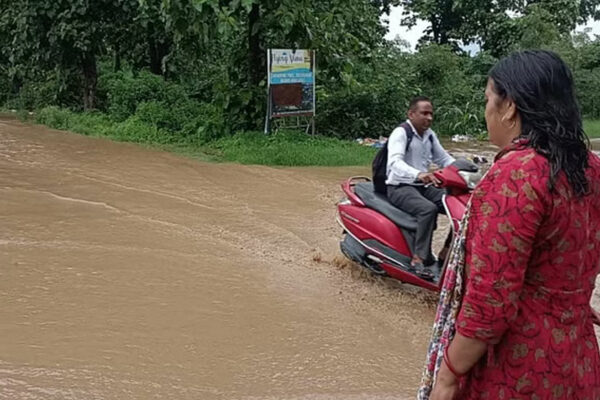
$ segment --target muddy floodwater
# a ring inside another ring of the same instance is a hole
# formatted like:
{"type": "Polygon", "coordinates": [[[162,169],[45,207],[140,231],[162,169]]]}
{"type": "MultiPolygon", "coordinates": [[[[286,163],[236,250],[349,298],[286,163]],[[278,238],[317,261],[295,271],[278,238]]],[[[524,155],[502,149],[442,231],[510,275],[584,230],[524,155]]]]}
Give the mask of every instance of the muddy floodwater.
{"type": "Polygon", "coordinates": [[[434,312],[435,296],[410,286],[374,278],[342,259],[338,249],[340,230],[334,219],[334,204],[341,196],[339,182],[350,175],[369,173],[368,168],[276,168],[206,163],[132,145],[51,130],[6,119],[0,119],[0,349],[0,399],[218,399],[367,400],[413,398],[420,376],[434,312]]]}

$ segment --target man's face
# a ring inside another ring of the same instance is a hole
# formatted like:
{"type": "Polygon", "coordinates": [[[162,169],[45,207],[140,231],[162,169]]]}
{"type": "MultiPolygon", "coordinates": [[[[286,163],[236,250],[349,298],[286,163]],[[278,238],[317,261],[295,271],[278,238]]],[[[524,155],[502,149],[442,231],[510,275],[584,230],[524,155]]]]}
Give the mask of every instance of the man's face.
{"type": "Polygon", "coordinates": [[[432,123],[433,117],[433,108],[431,103],[427,101],[419,101],[412,110],[409,110],[408,115],[409,119],[419,134],[421,134],[429,128],[430,128],[432,123]]]}

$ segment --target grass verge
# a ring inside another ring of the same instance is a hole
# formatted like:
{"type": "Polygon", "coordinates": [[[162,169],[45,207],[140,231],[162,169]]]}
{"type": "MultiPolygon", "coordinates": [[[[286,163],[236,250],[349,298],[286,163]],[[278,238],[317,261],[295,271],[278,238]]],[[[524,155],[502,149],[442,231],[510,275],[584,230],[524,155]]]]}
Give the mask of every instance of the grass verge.
{"type": "Polygon", "coordinates": [[[270,135],[265,135],[261,132],[243,132],[230,137],[225,137],[207,145],[219,151],[225,160],[248,164],[276,165],[285,166],[332,166],[355,165],[367,165],[372,162],[376,151],[372,148],[359,145],[353,142],[317,136],[313,137],[299,132],[281,132],[270,135]]]}
{"type": "Polygon", "coordinates": [[[245,164],[256,164],[278,166],[338,166],[367,165],[372,162],[376,150],[353,142],[318,136],[311,136],[298,132],[282,132],[265,136],[262,132],[240,132],[234,135],[206,142],[194,136],[186,136],[160,128],[141,120],[134,115],[122,122],[116,122],[104,113],[78,113],[54,107],[47,107],[35,114],[34,121],[55,129],[66,130],[84,135],[109,138],[113,140],[137,143],[154,148],[158,148],[205,161],[227,161],[245,164]]]}
{"type": "Polygon", "coordinates": [[[600,120],[584,120],[583,124],[584,126],[584,130],[590,139],[591,138],[600,138],[600,120]]]}

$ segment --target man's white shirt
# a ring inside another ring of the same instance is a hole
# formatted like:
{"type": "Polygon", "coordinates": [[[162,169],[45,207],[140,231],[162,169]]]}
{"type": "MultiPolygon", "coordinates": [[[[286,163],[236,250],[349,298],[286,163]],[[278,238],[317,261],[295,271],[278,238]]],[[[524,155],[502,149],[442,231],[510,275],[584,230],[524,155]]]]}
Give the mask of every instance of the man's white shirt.
{"type": "Polygon", "coordinates": [[[408,153],[406,151],[407,135],[403,127],[398,127],[393,131],[388,140],[388,146],[387,175],[386,184],[391,185],[406,184],[410,184],[414,183],[420,173],[428,171],[431,164],[434,163],[441,167],[445,167],[456,161],[443,148],[433,130],[427,129],[422,136],[418,134],[411,122],[407,120],[414,133],[408,153]],[[428,138],[432,135],[432,139],[428,138]]]}

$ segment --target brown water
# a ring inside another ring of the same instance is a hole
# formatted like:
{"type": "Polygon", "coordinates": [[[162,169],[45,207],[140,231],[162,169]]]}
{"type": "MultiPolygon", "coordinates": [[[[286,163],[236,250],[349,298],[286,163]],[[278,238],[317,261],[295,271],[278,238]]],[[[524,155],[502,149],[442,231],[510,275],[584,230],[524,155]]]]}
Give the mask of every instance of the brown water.
{"type": "Polygon", "coordinates": [[[208,164],[134,146],[24,125],[4,118],[0,126],[0,399],[284,399],[307,400],[338,399],[399,399],[415,397],[433,316],[435,296],[413,287],[373,278],[341,259],[338,248],[340,233],[334,219],[334,204],[341,196],[338,183],[351,174],[368,174],[367,168],[303,168],[285,169],[227,164],[208,164]]]}
{"type": "Polygon", "coordinates": [[[230,399],[379,399],[412,397],[419,380],[433,314],[433,297],[419,290],[372,279],[339,258],[337,247],[340,231],[334,221],[334,203],[341,195],[338,184],[344,177],[368,170],[352,168],[273,169],[265,167],[203,163],[135,146],[29,126],[5,119],[0,122],[0,304],[0,399],[144,399],[157,398],[230,399]]]}

